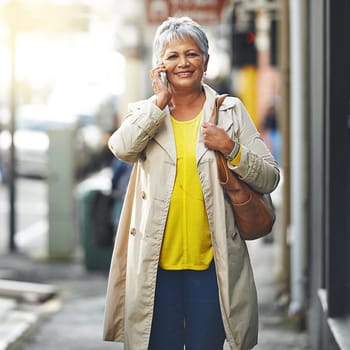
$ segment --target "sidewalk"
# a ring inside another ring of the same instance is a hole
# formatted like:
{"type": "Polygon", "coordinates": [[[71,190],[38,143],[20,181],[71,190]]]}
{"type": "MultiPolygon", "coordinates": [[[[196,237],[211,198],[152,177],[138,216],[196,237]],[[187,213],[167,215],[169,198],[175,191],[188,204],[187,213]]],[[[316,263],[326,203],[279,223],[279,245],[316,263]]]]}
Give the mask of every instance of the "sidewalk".
{"type": "Polygon", "coordinates": [[[274,257],[274,243],[264,243],[263,239],[255,241],[248,242],[257,288],[259,308],[260,327],[259,330],[259,342],[255,349],[260,350],[305,350],[310,349],[306,332],[299,332],[292,328],[291,324],[287,320],[285,315],[286,311],[277,306],[275,298],[277,290],[274,278],[274,263],[276,263],[274,257]]]}
{"type": "MultiPolygon", "coordinates": [[[[119,344],[102,342],[101,338],[105,296],[107,280],[107,272],[88,272],[85,268],[80,257],[71,262],[53,262],[29,258],[27,255],[0,255],[0,276],[17,280],[52,284],[59,288],[59,296],[41,304],[37,304],[26,301],[18,302],[14,300],[0,300],[0,349],[31,350],[49,350],[106,349],[123,350],[123,345],[119,344]],[[11,337],[7,336],[10,328],[11,337]]],[[[305,333],[299,333],[285,325],[283,313],[274,306],[275,289],[272,270],[273,262],[273,244],[266,244],[262,240],[249,243],[258,291],[260,314],[260,322],[259,345],[254,349],[261,350],[284,350],[288,349],[299,350],[307,349],[307,337],[305,333]]]]}

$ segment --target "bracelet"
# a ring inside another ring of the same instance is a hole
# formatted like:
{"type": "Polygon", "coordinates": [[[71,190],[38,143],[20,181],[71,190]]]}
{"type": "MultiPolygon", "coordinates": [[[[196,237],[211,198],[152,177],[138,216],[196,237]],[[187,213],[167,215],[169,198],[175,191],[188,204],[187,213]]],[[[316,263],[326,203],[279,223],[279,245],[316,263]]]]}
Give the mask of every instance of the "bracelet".
{"type": "Polygon", "coordinates": [[[225,158],[231,161],[236,157],[240,148],[240,144],[236,142],[235,143],[235,144],[232,150],[228,155],[224,155],[225,158]]]}

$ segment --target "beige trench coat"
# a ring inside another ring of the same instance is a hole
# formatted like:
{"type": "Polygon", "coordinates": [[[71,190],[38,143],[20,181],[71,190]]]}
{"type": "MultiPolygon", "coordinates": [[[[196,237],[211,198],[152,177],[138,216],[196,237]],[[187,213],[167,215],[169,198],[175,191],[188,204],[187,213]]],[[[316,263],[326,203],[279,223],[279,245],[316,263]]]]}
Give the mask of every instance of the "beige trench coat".
{"type": "MultiPolygon", "coordinates": [[[[107,291],[103,340],[125,342],[125,350],[147,350],[149,341],[152,319],[157,271],[163,235],[176,173],[176,151],[169,111],[159,109],[153,98],[130,105],[127,117],[120,127],[110,138],[109,145],[113,153],[122,160],[135,163],[129,184],[118,228],[111,264],[107,291]]],[[[200,129],[199,131],[197,149],[197,166],[205,201],[212,239],[222,315],[227,341],[232,349],[250,350],[257,343],[258,323],[257,298],[254,280],[246,244],[240,237],[235,226],[233,214],[223,195],[223,191],[217,180],[217,171],[214,152],[204,146],[200,129]]],[[[242,144],[242,156],[240,165],[234,169],[244,180],[258,190],[265,193],[273,191],[279,182],[279,171],[276,163],[257,131],[240,100],[229,96],[220,108],[219,124],[234,139],[242,144]]],[[[208,121],[214,105],[215,91],[204,84],[206,99],[202,116],[202,121],[208,121]]]]}

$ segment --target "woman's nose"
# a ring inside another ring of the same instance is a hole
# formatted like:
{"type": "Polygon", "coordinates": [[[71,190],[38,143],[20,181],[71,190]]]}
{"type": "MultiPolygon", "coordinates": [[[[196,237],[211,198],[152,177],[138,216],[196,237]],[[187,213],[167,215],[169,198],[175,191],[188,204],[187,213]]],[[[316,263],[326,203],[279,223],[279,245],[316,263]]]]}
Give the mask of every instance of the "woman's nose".
{"type": "Polygon", "coordinates": [[[182,66],[186,66],[188,63],[188,61],[186,56],[180,56],[179,63],[180,68],[182,66]]]}

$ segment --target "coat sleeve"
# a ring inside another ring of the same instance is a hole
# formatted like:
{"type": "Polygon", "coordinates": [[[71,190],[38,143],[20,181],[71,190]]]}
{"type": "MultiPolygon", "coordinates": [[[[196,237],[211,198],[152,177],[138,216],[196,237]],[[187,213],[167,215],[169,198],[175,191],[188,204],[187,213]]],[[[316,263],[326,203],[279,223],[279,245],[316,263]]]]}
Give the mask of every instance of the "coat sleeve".
{"type": "Polygon", "coordinates": [[[241,160],[239,166],[234,166],[230,165],[230,168],[238,174],[240,178],[256,190],[263,193],[271,193],[277,186],[280,179],[280,173],[278,165],[254,124],[243,103],[238,98],[235,105],[233,108],[233,118],[237,127],[235,131],[235,140],[241,144],[242,149],[241,160]]]}
{"type": "Polygon", "coordinates": [[[108,145],[113,154],[120,159],[127,162],[134,162],[138,159],[148,143],[153,137],[166,116],[166,111],[159,109],[151,99],[143,101],[130,104],[128,108],[128,112],[120,127],[109,137],[108,145]]]}

